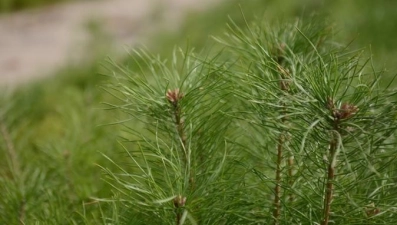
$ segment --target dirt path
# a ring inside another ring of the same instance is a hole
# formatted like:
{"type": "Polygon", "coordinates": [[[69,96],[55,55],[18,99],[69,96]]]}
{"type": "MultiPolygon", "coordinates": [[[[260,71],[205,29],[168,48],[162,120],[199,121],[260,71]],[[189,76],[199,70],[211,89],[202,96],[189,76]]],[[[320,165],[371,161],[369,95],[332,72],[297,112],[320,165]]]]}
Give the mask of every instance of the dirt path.
{"type": "Polygon", "coordinates": [[[95,20],[111,38],[114,47],[118,49],[138,43],[154,28],[163,26],[174,29],[178,27],[184,15],[191,10],[203,10],[223,0],[95,0],[93,1],[83,1],[47,7],[0,16],[0,86],[11,87],[41,77],[48,75],[77,56],[85,53],[81,51],[90,37],[90,32],[86,25],[95,20]]]}

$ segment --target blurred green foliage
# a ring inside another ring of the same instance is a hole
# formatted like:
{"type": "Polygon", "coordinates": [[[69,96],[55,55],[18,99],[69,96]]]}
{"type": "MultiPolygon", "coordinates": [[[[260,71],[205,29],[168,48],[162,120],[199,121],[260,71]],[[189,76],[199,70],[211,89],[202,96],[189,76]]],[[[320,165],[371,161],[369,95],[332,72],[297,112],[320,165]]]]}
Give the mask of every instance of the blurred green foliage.
{"type": "Polygon", "coordinates": [[[202,23],[193,22],[198,19],[194,16],[191,16],[189,22],[185,24],[183,32],[186,36],[180,37],[185,38],[187,36],[192,39],[192,43],[200,43],[204,44],[209,34],[213,35],[223,32],[222,28],[228,21],[227,14],[235,21],[238,26],[244,23],[241,13],[249,20],[256,17],[269,21],[287,21],[292,19],[305,18],[316,14],[328,21],[338,31],[338,40],[342,43],[348,43],[352,42],[352,48],[371,48],[371,51],[374,55],[375,64],[381,65],[378,69],[385,67],[390,70],[396,70],[397,67],[393,56],[397,55],[397,43],[395,39],[397,36],[397,1],[389,0],[381,0],[377,1],[367,0],[337,0],[333,1],[321,0],[305,0],[301,1],[281,0],[234,0],[233,3],[228,4],[224,7],[213,9],[213,12],[200,16],[204,19],[212,22],[202,23]]]}

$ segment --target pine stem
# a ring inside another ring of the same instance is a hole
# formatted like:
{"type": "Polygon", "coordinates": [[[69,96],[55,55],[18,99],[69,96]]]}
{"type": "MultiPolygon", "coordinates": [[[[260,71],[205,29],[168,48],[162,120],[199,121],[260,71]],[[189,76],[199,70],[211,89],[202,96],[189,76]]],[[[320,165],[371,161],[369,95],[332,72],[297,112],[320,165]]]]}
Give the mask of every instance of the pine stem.
{"type": "MultiPolygon", "coordinates": [[[[294,159],[293,156],[290,156],[288,160],[288,169],[289,183],[289,187],[291,188],[293,184],[293,178],[292,180],[293,174],[294,159]]],[[[289,201],[292,202],[294,201],[294,196],[291,192],[289,195],[289,201]]]]}
{"type": "Polygon", "coordinates": [[[321,225],[328,225],[331,212],[331,204],[333,200],[335,175],[336,165],[337,152],[337,148],[338,140],[341,129],[341,120],[347,119],[352,117],[357,112],[358,108],[351,104],[347,103],[343,103],[339,109],[335,106],[334,100],[332,98],[328,98],[327,107],[331,112],[333,118],[332,125],[332,131],[329,150],[329,158],[328,163],[327,178],[323,210],[323,220],[321,225]]]}
{"type": "Polygon", "coordinates": [[[187,162],[187,158],[188,156],[186,150],[187,152],[186,136],[184,130],[184,126],[183,122],[181,118],[181,110],[178,104],[174,107],[174,111],[175,123],[178,133],[178,135],[181,141],[181,146],[183,150],[184,154],[184,160],[186,164],[187,162]]]}
{"type": "Polygon", "coordinates": [[[282,157],[282,153],[284,141],[284,135],[280,134],[278,141],[277,152],[277,159],[276,178],[276,185],[274,190],[275,194],[274,205],[274,210],[273,214],[274,220],[274,224],[279,224],[279,219],[281,212],[281,201],[280,203],[281,195],[281,169],[282,157]]]}
{"type": "Polygon", "coordinates": [[[179,195],[175,197],[173,201],[175,209],[176,217],[176,225],[180,225],[183,213],[183,208],[185,205],[186,201],[186,197],[184,197],[180,195],[179,195]]]}
{"type": "Polygon", "coordinates": [[[168,90],[167,94],[166,96],[172,108],[172,113],[174,118],[174,122],[177,130],[178,136],[180,139],[181,143],[181,147],[184,157],[184,163],[186,167],[188,159],[186,139],[186,135],[184,131],[184,124],[182,119],[182,115],[181,108],[179,102],[180,100],[183,96],[183,94],[179,92],[179,88],[174,90],[168,90]]]}
{"type": "Polygon", "coordinates": [[[179,225],[181,220],[182,214],[181,212],[177,212],[176,221],[176,225],[179,225]]]}
{"type": "MultiPolygon", "coordinates": [[[[188,149],[186,138],[186,135],[184,129],[184,124],[181,118],[181,109],[179,105],[180,104],[175,104],[174,107],[173,112],[175,121],[175,125],[178,133],[178,136],[181,142],[181,148],[183,156],[183,163],[185,168],[188,169],[188,162],[189,158],[188,149]]],[[[190,172],[189,175],[189,179],[191,182],[192,178],[190,172]]]]}
{"type": "Polygon", "coordinates": [[[172,107],[172,113],[174,118],[174,122],[177,130],[177,133],[181,143],[181,147],[183,158],[183,165],[188,172],[189,176],[189,183],[192,188],[194,185],[194,181],[192,173],[189,167],[189,159],[190,155],[189,153],[189,149],[187,145],[187,141],[186,134],[184,128],[184,123],[182,117],[182,111],[179,102],[179,100],[183,98],[183,94],[179,92],[179,88],[174,90],[168,90],[167,94],[166,96],[169,102],[172,107]]]}
{"type": "MultiPolygon", "coordinates": [[[[282,168],[281,168],[283,153],[283,147],[285,140],[285,133],[283,132],[279,135],[277,148],[276,175],[276,179],[275,181],[276,183],[274,191],[275,195],[274,202],[274,212],[273,210],[274,223],[275,225],[279,224],[279,220],[281,213],[281,172],[282,168]]],[[[278,69],[280,73],[280,87],[281,91],[286,92],[290,91],[289,90],[289,85],[287,81],[285,80],[289,78],[289,74],[287,70],[285,70],[282,66],[278,65],[278,69]]],[[[285,124],[287,117],[286,119],[286,114],[285,103],[283,103],[282,116],[283,114],[283,116],[280,123],[285,124]]],[[[278,60],[278,64],[279,63],[283,62],[280,60],[278,60]]],[[[292,171],[292,166],[288,169],[292,171]]],[[[288,163],[290,164],[291,162],[289,159],[288,163]]]]}
{"type": "Polygon", "coordinates": [[[337,138],[335,137],[334,136],[330,143],[330,150],[329,148],[330,154],[330,158],[328,166],[327,179],[326,189],[325,196],[323,212],[324,214],[324,218],[322,222],[322,225],[328,225],[331,211],[331,205],[333,198],[333,188],[334,190],[333,184],[335,177],[335,166],[336,160],[337,138]]]}

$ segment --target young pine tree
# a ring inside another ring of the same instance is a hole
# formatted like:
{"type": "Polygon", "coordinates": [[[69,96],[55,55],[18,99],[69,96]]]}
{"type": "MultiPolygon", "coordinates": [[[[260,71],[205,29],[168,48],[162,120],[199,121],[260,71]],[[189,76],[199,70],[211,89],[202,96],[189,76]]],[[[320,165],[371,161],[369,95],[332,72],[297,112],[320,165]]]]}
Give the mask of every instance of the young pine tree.
{"type": "Polygon", "coordinates": [[[111,62],[115,82],[106,89],[117,98],[119,102],[108,106],[125,112],[128,118],[121,123],[125,128],[124,140],[119,143],[124,146],[127,162],[114,162],[120,171],[104,169],[115,192],[112,214],[104,216],[104,223],[111,222],[119,224],[365,224],[397,224],[395,183],[396,177],[395,135],[397,110],[395,104],[396,92],[388,86],[381,85],[382,74],[373,70],[361,51],[349,51],[332,41],[332,28],[324,25],[298,21],[292,24],[267,25],[263,23],[254,23],[241,27],[231,23],[225,38],[216,38],[226,49],[212,57],[201,59],[190,51],[175,51],[169,62],[142,51],[135,51],[133,68],[123,67],[111,62]]]}

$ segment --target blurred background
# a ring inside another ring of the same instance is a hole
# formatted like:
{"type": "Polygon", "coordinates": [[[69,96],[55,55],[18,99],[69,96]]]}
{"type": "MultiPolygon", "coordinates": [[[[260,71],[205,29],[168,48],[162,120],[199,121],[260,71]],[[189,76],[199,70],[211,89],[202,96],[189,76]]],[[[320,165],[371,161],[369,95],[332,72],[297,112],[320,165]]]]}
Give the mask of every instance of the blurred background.
{"type": "Polygon", "coordinates": [[[240,4],[246,16],[262,16],[267,20],[284,20],[289,18],[309,16],[314,13],[321,14],[340,31],[341,41],[345,43],[352,41],[354,46],[369,48],[379,66],[394,70],[393,56],[397,48],[395,39],[397,30],[397,1],[389,0],[372,1],[368,0],[327,1],[323,0],[304,0],[300,1],[282,0],[278,1],[270,0],[265,1],[251,0],[140,0],[2,0],[0,4],[0,85],[4,87],[11,87],[44,77],[56,74],[58,70],[66,65],[85,65],[94,58],[98,59],[106,55],[114,57],[120,57],[126,54],[126,50],[137,44],[153,45],[160,42],[152,40],[160,36],[168,36],[164,38],[159,38],[161,43],[173,46],[181,41],[192,39],[196,41],[195,45],[206,42],[209,34],[214,35],[222,31],[229,15],[242,18],[238,11],[240,4]],[[199,13],[208,15],[199,19],[199,13]],[[172,34],[174,39],[168,38],[172,34]]]}
{"type": "Polygon", "coordinates": [[[109,102],[112,98],[99,87],[108,79],[100,74],[111,74],[106,68],[106,61],[109,57],[121,65],[128,67],[132,59],[128,51],[137,46],[145,46],[153,53],[168,57],[175,46],[192,46],[199,50],[205,46],[211,46],[213,42],[210,36],[223,34],[230,16],[237,24],[244,24],[241,11],[249,21],[254,18],[270,21],[292,21],[297,18],[305,18],[314,14],[327,21],[337,30],[335,40],[345,44],[351,43],[351,49],[365,49],[367,56],[372,57],[375,70],[386,69],[386,74],[392,76],[397,72],[397,0],[302,0],[298,1],[288,0],[85,0],[0,0],[0,193],[0,224],[17,224],[21,221],[46,221],[55,224],[65,224],[65,219],[78,222],[83,211],[88,224],[96,224],[100,217],[98,207],[92,197],[111,197],[111,187],[101,180],[101,171],[97,165],[112,168],[112,164],[99,153],[104,153],[113,159],[123,161],[124,157],[116,140],[122,132],[117,128],[109,125],[119,118],[118,112],[104,111],[101,102],[109,102]]]}
{"type": "Polygon", "coordinates": [[[80,0],[76,1],[58,0],[2,0],[0,7],[0,47],[1,51],[0,56],[0,83],[4,85],[12,85],[29,82],[33,79],[53,74],[54,70],[66,64],[87,63],[87,59],[98,56],[102,53],[116,56],[125,53],[125,48],[129,48],[133,45],[139,43],[147,43],[151,33],[164,29],[169,30],[176,29],[182,25],[183,17],[188,11],[201,11],[214,5],[221,0],[212,1],[206,0],[202,1],[188,0],[94,0],[88,1],[80,0]]]}

